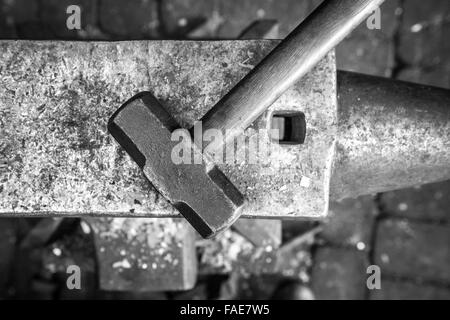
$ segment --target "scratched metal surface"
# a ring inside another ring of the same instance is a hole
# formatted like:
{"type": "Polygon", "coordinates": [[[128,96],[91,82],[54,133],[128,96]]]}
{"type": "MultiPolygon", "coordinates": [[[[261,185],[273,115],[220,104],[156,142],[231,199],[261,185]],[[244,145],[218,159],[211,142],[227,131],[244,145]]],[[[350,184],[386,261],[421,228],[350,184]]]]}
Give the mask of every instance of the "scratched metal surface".
{"type": "MultiPolygon", "coordinates": [[[[122,103],[139,91],[150,90],[169,110],[183,127],[189,127],[197,120],[276,45],[278,41],[232,41],[210,42],[155,41],[145,42],[56,42],[0,41],[0,162],[0,214],[16,216],[34,215],[151,217],[174,216],[179,215],[150,185],[133,162],[116,144],[105,129],[109,117],[122,103]]],[[[258,126],[265,127],[267,118],[274,109],[305,112],[308,125],[307,143],[299,147],[277,146],[268,158],[270,164],[258,167],[243,163],[221,167],[250,201],[243,215],[274,218],[287,217],[317,217],[326,215],[330,174],[336,136],[337,116],[334,54],[331,53],[312,73],[288,92],[245,133],[251,137],[258,126]],[[302,177],[310,178],[310,188],[301,186],[302,177]]]]}

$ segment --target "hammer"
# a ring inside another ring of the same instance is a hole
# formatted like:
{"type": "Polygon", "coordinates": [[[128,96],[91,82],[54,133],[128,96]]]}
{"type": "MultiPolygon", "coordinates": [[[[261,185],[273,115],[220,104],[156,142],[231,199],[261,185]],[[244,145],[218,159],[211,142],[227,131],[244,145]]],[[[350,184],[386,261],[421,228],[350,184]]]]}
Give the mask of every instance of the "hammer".
{"type": "MultiPolygon", "coordinates": [[[[199,162],[175,164],[171,157],[172,152],[179,142],[172,140],[172,133],[181,128],[150,92],[141,92],[122,105],[111,117],[108,124],[108,130],[139,166],[152,184],[193,226],[206,239],[228,228],[239,218],[245,199],[241,193],[220,170],[209,155],[203,152],[203,147],[194,141],[194,127],[189,130],[189,139],[181,141],[187,146],[182,150],[192,150],[194,159],[203,159],[199,162]]],[[[329,0],[323,2],[320,6],[209,111],[200,119],[202,135],[210,129],[219,130],[224,137],[223,141],[214,141],[213,147],[207,146],[210,154],[218,152],[239,135],[291,86],[312,69],[320,60],[378,7],[385,0],[329,0]]]]}

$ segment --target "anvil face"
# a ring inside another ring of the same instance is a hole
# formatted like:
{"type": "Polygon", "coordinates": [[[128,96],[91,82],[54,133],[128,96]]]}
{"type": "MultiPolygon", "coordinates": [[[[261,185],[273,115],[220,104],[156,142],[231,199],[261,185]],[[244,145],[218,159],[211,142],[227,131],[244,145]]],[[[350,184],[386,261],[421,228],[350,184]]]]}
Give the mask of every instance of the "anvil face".
{"type": "MultiPolygon", "coordinates": [[[[5,148],[0,147],[0,156],[8,160],[8,168],[3,168],[0,162],[0,214],[48,216],[52,213],[75,216],[178,217],[178,213],[148,182],[132,159],[125,157],[107,131],[105,123],[116,110],[118,102],[130,98],[130,92],[141,92],[150,88],[159,101],[164,101],[164,109],[184,128],[190,128],[200,119],[249,72],[249,66],[257,65],[279,42],[278,40],[243,41],[198,41],[61,42],[1,41],[0,60],[5,64],[0,79],[0,112],[3,118],[0,122],[0,144],[4,143],[5,148]],[[44,76],[31,79],[17,75],[36,75],[43,72],[44,76]],[[16,95],[26,87],[34,95],[16,95]],[[65,84],[73,84],[75,90],[69,92],[65,84]]],[[[250,137],[269,127],[274,113],[304,113],[306,125],[306,138],[303,144],[290,145],[273,143],[270,154],[258,163],[216,164],[247,199],[241,215],[250,218],[276,219],[293,218],[321,218],[327,215],[331,171],[338,133],[336,74],[334,55],[332,51],[318,66],[286,92],[250,127],[243,132],[245,136],[250,137]]],[[[358,154],[344,152],[347,157],[358,159],[358,154]]],[[[359,141],[359,137],[349,137],[350,141],[359,141]]]]}
{"type": "Polygon", "coordinates": [[[172,134],[179,127],[175,121],[149,92],[144,92],[137,95],[124,104],[111,118],[108,125],[109,131],[141,168],[147,178],[155,187],[196,229],[203,237],[208,238],[228,227],[239,217],[245,199],[241,194],[207,156],[201,157],[202,151],[189,139],[178,141],[173,141],[172,134]],[[199,162],[175,163],[172,155],[181,142],[187,145],[181,149],[192,151],[192,155],[203,160],[199,162]]]}

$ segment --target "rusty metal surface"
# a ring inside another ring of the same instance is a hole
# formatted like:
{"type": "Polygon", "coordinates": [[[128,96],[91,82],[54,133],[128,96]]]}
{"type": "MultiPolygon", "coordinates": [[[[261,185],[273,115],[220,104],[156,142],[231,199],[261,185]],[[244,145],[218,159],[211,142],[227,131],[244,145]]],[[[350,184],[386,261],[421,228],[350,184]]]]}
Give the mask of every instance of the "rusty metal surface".
{"type": "MultiPolygon", "coordinates": [[[[1,41],[0,46],[0,133],[0,214],[7,216],[53,215],[68,216],[84,216],[171,217],[179,215],[148,183],[131,160],[112,140],[106,130],[106,122],[115,109],[135,93],[150,89],[183,127],[189,128],[279,42],[266,40],[260,41],[183,42],[179,41],[124,42],[112,43],[1,41]]],[[[254,136],[259,128],[265,128],[273,110],[305,112],[309,130],[306,144],[299,147],[276,145],[263,164],[256,166],[244,162],[220,167],[249,200],[249,204],[243,211],[244,216],[277,218],[292,217],[323,217],[327,212],[329,183],[336,136],[336,92],[334,55],[330,54],[314,71],[280,98],[245,134],[248,138],[254,136]]]]}
{"type": "Polygon", "coordinates": [[[118,218],[88,218],[87,220],[94,231],[95,243],[99,267],[99,284],[101,289],[119,291],[146,291],[189,290],[195,285],[197,274],[197,258],[195,246],[196,233],[184,219],[118,218]]]}
{"type": "Polygon", "coordinates": [[[334,164],[331,186],[331,197],[337,199],[397,189],[450,179],[450,90],[431,87],[345,72],[338,72],[339,129],[336,160],[334,164]]]}

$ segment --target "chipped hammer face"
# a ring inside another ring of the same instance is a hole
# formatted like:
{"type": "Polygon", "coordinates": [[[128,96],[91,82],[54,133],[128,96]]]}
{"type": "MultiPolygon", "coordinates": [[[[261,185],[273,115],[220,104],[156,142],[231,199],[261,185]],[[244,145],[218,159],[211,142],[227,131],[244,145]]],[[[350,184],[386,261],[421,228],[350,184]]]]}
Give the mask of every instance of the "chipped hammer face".
{"type": "MultiPolygon", "coordinates": [[[[108,130],[119,143],[142,169],[146,177],[155,187],[194,227],[203,237],[208,238],[231,226],[239,216],[245,199],[240,192],[214,164],[207,155],[203,155],[203,161],[199,164],[175,164],[171,157],[172,151],[179,141],[172,141],[171,136],[172,132],[180,128],[176,122],[165,110],[151,93],[145,92],[137,95],[125,103],[111,118],[108,125],[108,130]]],[[[189,144],[185,149],[190,149],[195,157],[201,156],[202,152],[191,140],[189,144]]],[[[187,143],[184,139],[183,143],[187,143]]]]}

